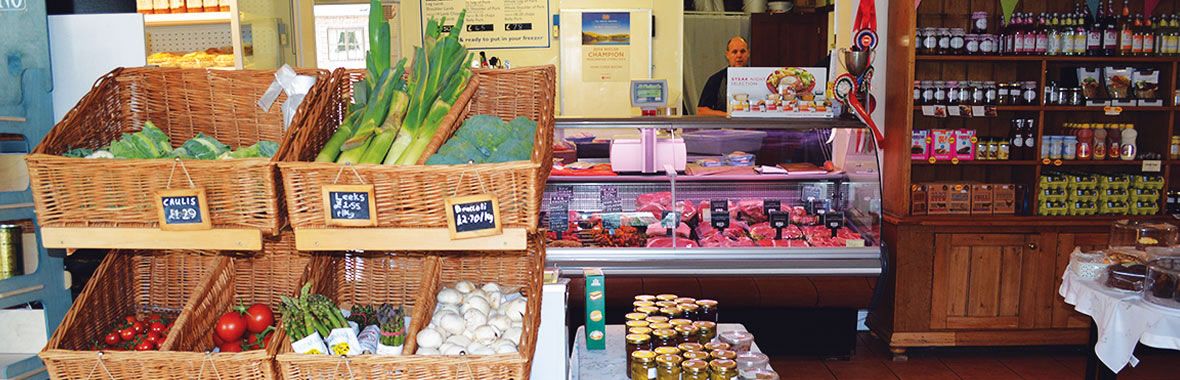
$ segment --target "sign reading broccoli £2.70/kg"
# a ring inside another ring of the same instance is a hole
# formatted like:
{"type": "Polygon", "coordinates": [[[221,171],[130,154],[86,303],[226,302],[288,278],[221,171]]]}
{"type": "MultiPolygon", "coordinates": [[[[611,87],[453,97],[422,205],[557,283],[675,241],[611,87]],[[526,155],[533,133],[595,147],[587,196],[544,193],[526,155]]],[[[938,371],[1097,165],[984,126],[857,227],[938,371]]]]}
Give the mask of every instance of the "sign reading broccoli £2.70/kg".
{"type": "Polygon", "coordinates": [[[446,213],[451,240],[497,235],[503,234],[500,218],[498,200],[488,194],[449,198],[445,200],[446,213]]]}

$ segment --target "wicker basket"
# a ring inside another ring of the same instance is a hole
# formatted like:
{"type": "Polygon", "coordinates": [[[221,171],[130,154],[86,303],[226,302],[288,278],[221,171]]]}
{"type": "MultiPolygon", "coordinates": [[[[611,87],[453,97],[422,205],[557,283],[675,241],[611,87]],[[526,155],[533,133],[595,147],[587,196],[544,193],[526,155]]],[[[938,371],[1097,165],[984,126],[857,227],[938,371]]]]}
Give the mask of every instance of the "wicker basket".
{"type": "MultiPolygon", "coordinates": [[[[151,199],[154,191],[174,187],[187,187],[188,180],[173,160],[116,160],[69,158],[59,156],[72,148],[98,148],[115,140],[123,133],[136,130],[146,121],[152,121],[167,134],[175,147],[201,132],[235,148],[251,145],[261,140],[285,142],[282,115],[278,102],[267,112],[255,104],[274,79],[273,71],[231,71],[198,69],[120,68],[106,74],[50,132],[27,159],[38,220],[42,227],[103,227],[158,228],[157,211],[151,199]]],[[[212,226],[217,228],[257,229],[270,236],[277,235],[284,223],[284,214],[273,163],[276,159],[187,160],[182,163],[192,182],[206,189],[212,226]]],[[[301,104],[291,124],[293,131],[305,120],[329,81],[329,73],[322,70],[301,70],[301,74],[317,76],[317,83],[301,104]]]]}
{"type": "MultiPolygon", "coordinates": [[[[188,378],[233,379],[245,380],[264,379],[270,380],[278,378],[273,359],[278,350],[278,344],[271,344],[267,349],[232,353],[206,353],[214,347],[212,339],[213,329],[219,316],[238,304],[247,305],[262,303],[269,305],[278,320],[280,296],[294,296],[310,274],[306,271],[311,258],[309,254],[300,254],[295,250],[293,234],[283,233],[281,240],[268,242],[260,255],[234,257],[220,262],[186,307],[187,311],[176,323],[177,331],[171,338],[168,356],[161,365],[166,365],[188,378]]],[[[270,342],[279,342],[283,338],[276,331],[270,342]]]]}
{"type": "Polygon", "coordinates": [[[189,378],[184,374],[175,372],[164,360],[174,354],[166,351],[181,328],[175,323],[160,351],[131,352],[109,351],[94,351],[94,342],[101,341],[112,324],[128,315],[137,315],[140,319],[151,312],[174,318],[180,316],[192,294],[225,259],[206,252],[186,251],[125,251],[109,253],[66,315],[40,355],[50,376],[55,379],[79,379],[102,378],[125,379],[174,379],[189,378]]]}
{"type": "Polygon", "coordinates": [[[530,161],[467,165],[409,165],[403,166],[355,165],[357,175],[342,173],[343,167],[337,163],[311,163],[340,123],[351,98],[352,83],[364,77],[361,71],[336,71],[329,87],[333,93],[319,98],[328,104],[317,107],[323,112],[318,120],[304,124],[294,137],[296,141],[283,148],[280,166],[290,222],[294,228],[326,228],[320,187],[332,183],[353,184],[361,183],[375,184],[379,227],[441,228],[447,226],[444,210],[444,199],[451,197],[489,193],[498,198],[502,227],[536,229],[543,190],[551,168],[554,119],[555,70],[553,66],[504,70],[480,70],[447,117],[452,123],[445,122],[421,161],[438,148],[465,119],[478,114],[492,114],[508,120],[522,115],[538,122],[533,154],[530,161]]]}
{"type": "MultiPolygon", "coordinates": [[[[415,297],[406,345],[403,356],[383,356],[367,355],[345,358],[322,355],[304,355],[292,353],[290,343],[285,341],[277,358],[283,378],[288,380],[322,378],[435,380],[440,379],[483,380],[523,380],[528,378],[540,320],[541,284],[545,248],[539,234],[530,235],[528,250],[512,252],[475,252],[438,256],[409,256],[424,258],[423,267],[413,267],[412,263],[400,264],[407,273],[390,273],[383,276],[387,279],[403,279],[386,283],[349,285],[351,293],[361,292],[369,300],[360,300],[345,293],[323,293],[339,302],[409,302],[407,297],[415,297]],[[483,356],[420,356],[407,354],[416,351],[416,333],[428,324],[433,312],[437,290],[463,279],[479,283],[494,281],[508,287],[519,287],[529,297],[519,353],[483,356]],[[400,282],[406,282],[401,288],[387,289],[400,282]],[[417,274],[426,275],[422,281],[417,274]]],[[[337,257],[329,259],[340,264],[323,273],[334,273],[337,278],[348,275],[349,269],[340,265],[350,259],[337,257]]],[[[350,266],[369,270],[384,268],[390,264],[377,263],[366,265],[359,263],[350,266]]],[[[403,259],[407,256],[391,256],[385,260],[403,259]]]]}

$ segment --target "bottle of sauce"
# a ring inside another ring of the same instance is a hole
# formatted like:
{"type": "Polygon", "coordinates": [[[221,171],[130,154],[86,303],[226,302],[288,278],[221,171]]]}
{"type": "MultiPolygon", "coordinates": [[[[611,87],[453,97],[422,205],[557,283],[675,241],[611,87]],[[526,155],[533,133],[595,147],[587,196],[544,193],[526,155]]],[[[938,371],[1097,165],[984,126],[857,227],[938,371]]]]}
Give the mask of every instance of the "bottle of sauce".
{"type": "Polygon", "coordinates": [[[1172,136],[1171,138],[1169,150],[1169,159],[1175,160],[1180,159],[1180,136],[1172,136]]]}
{"type": "Polygon", "coordinates": [[[1136,143],[1137,133],[1132,124],[1123,124],[1121,132],[1121,159],[1127,161],[1134,160],[1137,155],[1137,147],[1136,143]]]}
{"type": "Polygon", "coordinates": [[[1107,132],[1105,128],[1102,128],[1102,124],[1092,124],[1093,138],[1093,149],[1092,156],[1094,160],[1104,160],[1107,155],[1107,132]]]}
{"type": "Polygon", "coordinates": [[[1121,158],[1121,130],[1119,124],[1107,124],[1106,127],[1108,128],[1107,137],[1108,158],[1112,160],[1116,160],[1121,158]]]}
{"type": "Polygon", "coordinates": [[[1077,134],[1078,139],[1076,153],[1078,160],[1088,160],[1092,159],[1092,154],[1093,132],[1088,124],[1082,124],[1077,134]]]}

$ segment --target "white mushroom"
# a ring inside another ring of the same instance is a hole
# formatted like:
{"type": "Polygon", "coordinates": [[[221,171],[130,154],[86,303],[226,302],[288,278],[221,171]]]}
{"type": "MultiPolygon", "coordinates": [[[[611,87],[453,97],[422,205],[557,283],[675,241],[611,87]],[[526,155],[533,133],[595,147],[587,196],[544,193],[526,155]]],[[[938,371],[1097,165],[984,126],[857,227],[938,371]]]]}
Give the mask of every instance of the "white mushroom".
{"type": "Polygon", "coordinates": [[[456,345],[451,345],[441,351],[443,355],[466,355],[467,353],[465,347],[461,347],[456,345]]]}
{"type": "Polygon", "coordinates": [[[505,315],[497,315],[489,319],[488,324],[494,327],[499,331],[503,332],[508,330],[512,326],[512,322],[510,318],[505,315]]]}
{"type": "Polygon", "coordinates": [[[514,353],[518,351],[516,344],[509,340],[502,339],[495,341],[492,346],[497,354],[501,354],[514,353]]]}
{"type": "Polygon", "coordinates": [[[503,298],[502,294],[498,291],[491,291],[486,293],[489,301],[491,305],[492,309],[497,309],[501,306],[503,302],[503,298]]]}
{"type": "Polygon", "coordinates": [[[442,327],[445,326],[440,322],[445,318],[453,316],[462,319],[462,318],[458,312],[447,310],[443,310],[435,313],[431,320],[434,325],[442,327]]]}
{"type": "Polygon", "coordinates": [[[465,303],[469,302],[472,298],[482,298],[486,301],[490,301],[490,298],[487,293],[480,289],[476,289],[471,292],[464,295],[463,298],[463,302],[465,303]]]}
{"type": "Polygon", "coordinates": [[[515,344],[519,346],[522,333],[522,329],[518,327],[512,327],[502,334],[503,337],[510,340],[515,344]]]}
{"type": "Polygon", "coordinates": [[[466,328],[466,321],[457,314],[451,313],[447,313],[442,316],[438,322],[438,324],[442,329],[451,334],[462,334],[466,328]]]}
{"type": "Polygon", "coordinates": [[[471,309],[479,310],[482,314],[487,315],[491,307],[487,300],[481,297],[475,297],[468,300],[464,303],[460,309],[464,313],[471,309]]]}
{"type": "Polygon", "coordinates": [[[456,283],[455,285],[455,289],[464,294],[469,293],[475,289],[474,284],[469,281],[464,280],[456,283]]]}
{"type": "Polygon", "coordinates": [[[483,313],[478,310],[474,309],[468,309],[463,315],[467,326],[479,326],[487,324],[488,320],[487,316],[483,313]]]}
{"type": "Polygon", "coordinates": [[[485,325],[477,327],[474,331],[475,337],[475,341],[480,343],[487,344],[492,342],[496,340],[498,331],[496,331],[494,327],[485,325]]]}
{"type": "Polygon", "coordinates": [[[488,346],[477,343],[473,343],[473,345],[468,347],[467,348],[468,353],[472,355],[492,355],[496,354],[495,350],[488,346]]]}
{"type": "Polygon", "coordinates": [[[437,348],[443,343],[443,337],[439,332],[429,327],[418,332],[417,337],[418,346],[429,348],[437,348]]]}
{"type": "Polygon", "coordinates": [[[427,356],[432,355],[439,355],[440,351],[439,350],[435,348],[423,347],[419,347],[416,354],[419,355],[427,356]]]}
{"type": "Polygon", "coordinates": [[[444,288],[438,292],[437,297],[437,301],[441,304],[457,304],[461,302],[462,298],[462,294],[455,289],[448,288],[444,288]]]}
{"type": "Polygon", "coordinates": [[[447,343],[465,347],[471,344],[472,340],[462,335],[454,335],[446,339],[445,343],[447,343]]]}
{"type": "Polygon", "coordinates": [[[523,316],[526,310],[527,305],[524,299],[522,297],[521,299],[517,299],[510,302],[506,305],[502,307],[504,314],[508,316],[511,320],[515,321],[519,321],[523,319],[523,316]]]}

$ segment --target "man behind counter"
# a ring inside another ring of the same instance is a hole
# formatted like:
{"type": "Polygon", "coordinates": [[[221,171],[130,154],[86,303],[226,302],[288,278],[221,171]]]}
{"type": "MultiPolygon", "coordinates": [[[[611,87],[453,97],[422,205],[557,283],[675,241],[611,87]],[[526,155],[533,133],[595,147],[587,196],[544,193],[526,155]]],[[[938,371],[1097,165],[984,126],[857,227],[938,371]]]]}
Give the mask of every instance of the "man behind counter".
{"type": "Polygon", "coordinates": [[[748,42],[740,36],[735,36],[728,41],[725,52],[728,65],[708,78],[699,100],[696,115],[701,116],[727,116],[727,67],[743,67],[747,65],[749,56],[748,42]]]}

